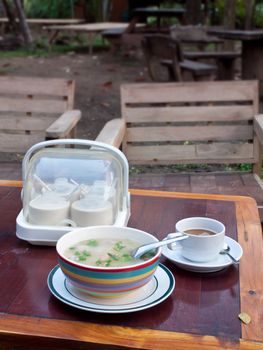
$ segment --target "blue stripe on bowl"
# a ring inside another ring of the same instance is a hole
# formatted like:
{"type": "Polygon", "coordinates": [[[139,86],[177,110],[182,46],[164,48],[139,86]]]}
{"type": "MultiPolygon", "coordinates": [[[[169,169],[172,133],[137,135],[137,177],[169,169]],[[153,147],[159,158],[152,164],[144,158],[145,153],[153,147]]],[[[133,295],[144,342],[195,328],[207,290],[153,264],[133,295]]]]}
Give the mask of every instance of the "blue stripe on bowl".
{"type": "Polygon", "coordinates": [[[152,270],[153,268],[158,266],[159,262],[159,260],[148,266],[147,267],[135,269],[131,271],[127,271],[123,272],[119,271],[113,272],[108,272],[94,271],[78,269],[78,268],[66,263],[61,259],[58,259],[60,265],[62,269],[68,270],[70,272],[84,277],[87,276],[91,278],[108,279],[118,279],[125,278],[134,277],[138,275],[143,274],[152,270]]]}
{"type": "Polygon", "coordinates": [[[78,287],[79,288],[88,289],[105,290],[107,287],[107,290],[122,290],[134,288],[140,286],[150,280],[153,276],[154,275],[150,275],[143,279],[137,280],[133,282],[127,283],[122,283],[115,285],[109,284],[106,288],[104,284],[96,283],[88,283],[77,280],[71,277],[66,277],[73,285],[78,287]]]}

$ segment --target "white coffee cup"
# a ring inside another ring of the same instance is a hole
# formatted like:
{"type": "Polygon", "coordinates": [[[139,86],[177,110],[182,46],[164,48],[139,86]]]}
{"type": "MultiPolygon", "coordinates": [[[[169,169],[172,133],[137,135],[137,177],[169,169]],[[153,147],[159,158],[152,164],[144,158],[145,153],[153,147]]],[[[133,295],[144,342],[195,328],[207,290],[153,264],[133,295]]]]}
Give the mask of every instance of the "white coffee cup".
{"type": "Polygon", "coordinates": [[[71,206],[71,218],[77,225],[81,227],[97,225],[111,225],[113,222],[113,210],[112,203],[108,201],[105,201],[101,198],[90,196],[88,196],[80,200],[75,201],[71,206]]]}
{"type": "Polygon", "coordinates": [[[48,192],[33,199],[29,203],[29,222],[36,225],[47,225],[49,226],[64,225],[69,216],[69,207],[70,203],[64,199],[57,195],[52,192],[48,192]]]}
{"type": "Polygon", "coordinates": [[[176,232],[185,232],[188,236],[188,238],[175,244],[181,246],[181,255],[186,258],[192,261],[199,262],[205,262],[214,260],[218,255],[223,248],[225,237],[225,228],[224,224],[217,220],[211,218],[203,217],[191,217],[180,220],[176,223],[175,228],[176,232]],[[210,231],[210,235],[208,232],[205,231],[210,231]],[[201,232],[202,230],[203,234],[201,232]]]}

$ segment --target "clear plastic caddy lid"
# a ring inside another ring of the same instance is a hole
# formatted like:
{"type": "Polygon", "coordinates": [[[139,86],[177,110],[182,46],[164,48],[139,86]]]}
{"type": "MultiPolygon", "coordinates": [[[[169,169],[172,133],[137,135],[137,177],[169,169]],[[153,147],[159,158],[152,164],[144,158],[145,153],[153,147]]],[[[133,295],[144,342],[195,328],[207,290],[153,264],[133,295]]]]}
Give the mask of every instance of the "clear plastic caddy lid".
{"type": "Polygon", "coordinates": [[[77,139],[62,139],[38,143],[30,148],[23,159],[22,167],[23,183],[22,196],[23,208],[16,219],[16,231],[17,237],[36,245],[55,245],[58,239],[67,232],[77,227],[104,225],[126,226],[130,215],[130,198],[128,190],[128,163],[126,158],[120,150],[112,146],[100,142],[77,139]]]}

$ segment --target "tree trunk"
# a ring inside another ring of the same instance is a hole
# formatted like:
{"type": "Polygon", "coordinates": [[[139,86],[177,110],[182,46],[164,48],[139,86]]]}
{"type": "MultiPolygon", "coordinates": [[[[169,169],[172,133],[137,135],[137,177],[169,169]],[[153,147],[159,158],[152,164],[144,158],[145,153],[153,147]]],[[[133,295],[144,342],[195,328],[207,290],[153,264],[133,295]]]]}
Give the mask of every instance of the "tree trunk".
{"type": "Polygon", "coordinates": [[[7,17],[9,21],[8,25],[9,25],[11,31],[16,34],[18,33],[18,25],[16,21],[16,18],[14,13],[11,9],[9,4],[7,0],[2,0],[3,6],[5,10],[6,16],[7,17]]]}
{"type": "Polygon", "coordinates": [[[24,39],[24,43],[30,48],[32,48],[33,44],[33,41],[29,27],[27,23],[25,15],[21,4],[21,0],[14,0],[15,8],[16,8],[19,20],[20,27],[21,33],[24,39]]]}
{"type": "MultiPolygon", "coordinates": [[[[235,10],[236,0],[225,0],[224,7],[224,16],[223,25],[225,29],[235,29],[235,19],[236,21],[235,10]]],[[[230,40],[226,40],[224,44],[224,49],[227,50],[233,50],[234,48],[234,41],[230,40]]]]}
{"type": "Polygon", "coordinates": [[[202,22],[201,13],[201,0],[186,0],[186,20],[187,24],[193,24],[191,25],[199,24],[202,22]]]}
{"type": "Polygon", "coordinates": [[[246,12],[245,19],[245,29],[248,30],[252,29],[253,27],[253,18],[255,2],[254,0],[245,0],[245,14],[246,12]]]}

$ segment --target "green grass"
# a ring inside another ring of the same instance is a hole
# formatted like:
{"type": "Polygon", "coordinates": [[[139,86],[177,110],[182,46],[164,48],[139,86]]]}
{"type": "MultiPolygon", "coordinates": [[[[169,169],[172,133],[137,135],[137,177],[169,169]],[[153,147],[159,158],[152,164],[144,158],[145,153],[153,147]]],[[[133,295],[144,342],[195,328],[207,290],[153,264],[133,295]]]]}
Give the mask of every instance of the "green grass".
{"type": "MultiPolygon", "coordinates": [[[[87,40],[83,40],[81,37],[71,38],[65,36],[58,39],[60,43],[49,45],[47,38],[42,38],[34,42],[34,49],[28,49],[25,47],[21,47],[14,50],[5,51],[3,50],[0,51],[0,57],[4,58],[19,57],[35,56],[40,57],[46,57],[59,54],[66,54],[70,52],[80,52],[82,53],[89,52],[89,44],[87,40]]],[[[105,50],[109,48],[109,44],[103,41],[102,38],[98,37],[93,41],[93,47],[94,51],[99,50],[105,50]]]]}
{"type": "MultiPolygon", "coordinates": [[[[142,166],[138,165],[129,167],[129,171],[130,175],[135,175],[147,173],[180,173],[191,172],[191,173],[195,172],[200,173],[204,172],[233,171],[238,171],[251,172],[252,168],[251,164],[233,164],[229,165],[225,164],[175,164],[171,165],[164,165],[160,166],[156,165],[150,166],[142,166]]],[[[263,177],[263,172],[262,175],[263,177]]]]}

